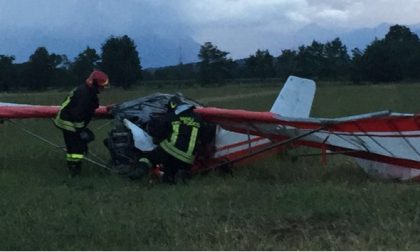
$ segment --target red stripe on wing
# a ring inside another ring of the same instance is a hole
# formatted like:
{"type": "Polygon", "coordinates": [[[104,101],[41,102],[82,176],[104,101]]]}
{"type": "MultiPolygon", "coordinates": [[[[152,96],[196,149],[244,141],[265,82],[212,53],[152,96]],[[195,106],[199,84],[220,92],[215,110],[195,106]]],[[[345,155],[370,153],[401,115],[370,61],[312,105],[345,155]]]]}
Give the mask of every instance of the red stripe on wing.
{"type": "MultiPolygon", "coordinates": [[[[51,106],[29,105],[18,105],[14,106],[10,105],[8,106],[0,106],[0,118],[5,119],[17,119],[40,118],[54,118],[58,112],[60,108],[59,106],[51,106]]],[[[103,118],[107,118],[111,117],[106,106],[100,106],[95,112],[95,117],[103,118]]]]}

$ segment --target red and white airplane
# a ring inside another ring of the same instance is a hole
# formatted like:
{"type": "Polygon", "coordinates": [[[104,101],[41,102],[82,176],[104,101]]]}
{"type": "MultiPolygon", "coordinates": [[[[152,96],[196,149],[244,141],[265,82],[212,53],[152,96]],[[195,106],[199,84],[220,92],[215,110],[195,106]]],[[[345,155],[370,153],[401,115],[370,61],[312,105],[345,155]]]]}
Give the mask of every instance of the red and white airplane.
{"type": "MultiPolygon", "coordinates": [[[[316,86],[314,81],[290,75],[269,112],[257,112],[197,106],[195,112],[199,113],[206,121],[217,124],[213,149],[211,154],[204,159],[198,159],[194,167],[195,171],[205,170],[240,161],[244,159],[282,150],[289,144],[319,148],[323,154],[336,153],[351,156],[368,174],[377,177],[404,180],[420,178],[420,116],[413,114],[392,113],[388,111],[384,111],[338,118],[317,118],[309,117],[315,92],[316,86]]],[[[138,149],[150,149],[149,136],[142,128],[140,121],[126,120],[131,118],[120,118],[119,112],[134,112],[144,116],[149,120],[151,115],[150,108],[156,108],[156,104],[163,103],[153,103],[161,93],[114,106],[101,106],[96,112],[96,117],[111,118],[124,121],[124,125],[132,132],[135,145],[138,149]]],[[[54,117],[59,110],[59,106],[48,106],[26,105],[10,103],[0,103],[0,119],[48,118],[54,117]]]]}

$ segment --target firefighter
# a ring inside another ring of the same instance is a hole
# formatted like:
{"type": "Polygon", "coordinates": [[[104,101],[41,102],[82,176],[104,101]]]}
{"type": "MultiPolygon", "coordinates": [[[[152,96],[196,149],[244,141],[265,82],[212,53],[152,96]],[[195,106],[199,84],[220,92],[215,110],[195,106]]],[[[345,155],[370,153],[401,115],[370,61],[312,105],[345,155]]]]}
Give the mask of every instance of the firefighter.
{"type": "Polygon", "coordinates": [[[88,149],[87,147],[88,143],[94,140],[94,134],[87,127],[99,105],[98,94],[103,88],[109,87],[109,77],[103,72],[95,69],[86,80],[85,84],[83,84],[73,89],[61,106],[60,110],[54,121],[55,125],[62,130],[67,151],[66,158],[67,162],[67,166],[72,177],[81,174],[81,162],[88,149]]]}
{"type": "Polygon", "coordinates": [[[161,178],[162,182],[175,183],[175,175],[180,171],[187,175],[193,163],[200,145],[202,119],[197,114],[193,112],[194,106],[189,104],[183,103],[181,99],[177,96],[172,96],[168,102],[168,112],[162,119],[155,121],[151,121],[148,127],[150,131],[155,133],[155,135],[163,136],[157,148],[150,152],[144,154],[140,157],[136,166],[128,175],[130,179],[139,179],[153,169],[156,176],[156,167],[160,167],[161,178]]]}

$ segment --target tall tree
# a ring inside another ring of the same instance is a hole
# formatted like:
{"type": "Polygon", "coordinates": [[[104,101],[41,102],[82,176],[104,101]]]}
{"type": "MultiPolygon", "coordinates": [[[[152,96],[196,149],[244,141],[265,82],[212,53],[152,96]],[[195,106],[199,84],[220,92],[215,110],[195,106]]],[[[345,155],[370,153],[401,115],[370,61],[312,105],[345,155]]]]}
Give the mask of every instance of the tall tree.
{"type": "Polygon", "coordinates": [[[307,77],[312,78],[319,78],[322,74],[323,68],[325,64],[324,46],[326,45],[313,40],[312,44],[306,47],[301,45],[298,49],[297,62],[297,71],[296,71],[298,75],[307,77]]]}
{"type": "Polygon", "coordinates": [[[388,50],[391,58],[400,69],[403,78],[407,78],[418,77],[420,76],[418,69],[418,63],[420,59],[420,43],[418,35],[412,32],[408,27],[399,25],[391,26],[389,31],[385,36],[384,40],[387,45],[388,50]]]}
{"type": "Polygon", "coordinates": [[[348,73],[350,68],[350,58],[348,54],[346,46],[345,46],[338,37],[332,41],[326,43],[324,48],[325,52],[325,63],[322,75],[325,78],[335,80],[338,78],[348,77],[348,73]]]}
{"type": "Polygon", "coordinates": [[[263,50],[257,50],[255,54],[246,59],[245,62],[247,70],[246,71],[249,75],[249,77],[259,78],[261,80],[265,80],[263,79],[274,77],[275,72],[274,67],[274,58],[267,50],[261,51],[263,50]]]}
{"type": "Polygon", "coordinates": [[[220,50],[210,42],[206,42],[201,46],[200,51],[198,56],[200,60],[200,80],[203,84],[207,84],[214,83],[223,84],[226,78],[230,77],[230,73],[234,65],[232,59],[227,59],[228,52],[222,51],[220,50]]]}
{"type": "Polygon", "coordinates": [[[83,83],[88,76],[94,69],[98,68],[98,63],[100,59],[100,57],[97,53],[95,49],[87,47],[86,49],[75,58],[73,62],[70,66],[70,71],[74,78],[77,83],[83,83]]]}
{"type": "Polygon", "coordinates": [[[354,82],[355,83],[359,83],[364,79],[365,79],[363,71],[364,66],[363,65],[363,52],[358,48],[356,48],[352,50],[352,54],[350,72],[350,80],[354,82]]]}
{"type": "Polygon", "coordinates": [[[73,77],[69,69],[71,64],[67,56],[66,55],[62,55],[54,54],[54,53],[50,55],[53,67],[53,75],[50,81],[50,86],[58,87],[58,86],[62,87],[65,86],[72,86],[75,84],[73,78],[73,77]]]}
{"type": "Polygon", "coordinates": [[[293,50],[282,50],[281,54],[277,57],[275,65],[276,74],[277,76],[282,78],[286,78],[290,75],[294,75],[296,74],[297,64],[297,52],[293,50]]]}
{"type": "Polygon", "coordinates": [[[117,86],[121,86],[125,88],[128,88],[138,80],[141,79],[141,67],[139,55],[137,51],[136,46],[133,40],[126,35],[120,37],[110,37],[102,46],[102,55],[101,53],[102,61],[101,66],[102,70],[106,72],[109,76],[112,84],[117,86]]]}
{"type": "Polygon", "coordinates": [[[367,80],[375,82],[384,82],[399,81],[405,78],[412,77],[419,77],[419,72],[417,67],[420,54],[420,44],[418,36],[410,31],[408,27],[397,25],[391,27],[384,39],[379,40],[377,39],[367,46],[361,61],[363,65],[364,76],[365,76],[367,80]]]}
{"type": "Polygon", "coordinates": [[[49,86],[50,86],[50,82],[53,76],[55,68],[57,64],[61,63],[56,54],[50,55],[45,47],[38,47],[35,51],[30,57],[26,65],[24,72],[24,85],[30,89],[37,90],[44,89],[49,86]]]}
{"type": "Polygon", "coordinates": [[[8,91],[17,84],[13,62],[15,60],[15,56],[10,56],[0,55],[0,91],[8,91]]]}

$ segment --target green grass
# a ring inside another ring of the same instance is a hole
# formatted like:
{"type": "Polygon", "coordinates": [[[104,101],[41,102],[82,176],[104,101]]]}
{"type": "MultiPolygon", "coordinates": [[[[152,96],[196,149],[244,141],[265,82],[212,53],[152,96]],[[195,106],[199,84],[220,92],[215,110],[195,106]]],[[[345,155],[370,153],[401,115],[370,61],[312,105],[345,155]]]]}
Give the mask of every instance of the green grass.
{"type": "MultiPolygon", "coordinates": [[[[85,162],[81,178],[69,179],[65,164],[64,153],[28,135],[12,124],[6,122],[0,125],[0,250],[420,250],[419,230],[420,204],[417,200],[420,195],[420,186],[415,182],[398,183],[375,180],[368,177],[349,158],[341,156],[330,157],[326,166],[320,164],[320,159],[316,157],[302,157],[295,161],[291,156],[318,151],[309,149],[289,149],[287,153],[251,164],[234,171],[233,176],[214,173],[195,177],[186,184],[180,183],[174,186],[149,184],[147,180],[133,182],[106,172],[95,166],[85,162]]],[[[420,110],[420,102],[416,95],[420,92],[420,84],[407,85],[322,87],[318,89],[313,111],[314,116],[331,117],[389,109],[400,112],[416,112],[420,110]]],[[[222,89],[194,88],[182,90],[186,95],[198,100],[204,99],[208,105],[257,110],[268,110],[280,87],[227,86],[222,89]],[[225,100],[221,99],[211,99],[229,95],[254,94],[262,91],[266,94],[225,100]]],[[[46,93],[0,94],[1,101],[47,104],[59,104],[67,92],[51,92],[46,93]]],[[[63,145],[60,131],[56,130],[48,120],[20,120],[20,126],[32,129],[53,142],[63,145]]],[[[140,88],[131,91],[109,90],[101,95],[103,103],[114,103],[159,91],[152,88],[140,88]]],[[[109,126],[98,129],[107,122],[99,119],[90,125],[97,135],[97,141],[90,146],[92,151],[103,157],[107,157],[107,152],[100,142],[106,136],[109,126]]],[[[174,87],[160,92],[177,92],[174,87]]]]}

